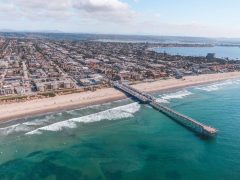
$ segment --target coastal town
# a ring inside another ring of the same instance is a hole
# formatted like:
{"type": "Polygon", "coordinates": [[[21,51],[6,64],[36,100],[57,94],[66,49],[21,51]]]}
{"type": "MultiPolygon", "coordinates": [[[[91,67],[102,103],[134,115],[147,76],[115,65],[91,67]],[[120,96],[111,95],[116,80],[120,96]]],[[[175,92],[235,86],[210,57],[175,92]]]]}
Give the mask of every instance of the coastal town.
{"type": "Polygon", "coordinates": [[[110,87],[112,81],[119,81],[130,84],[136,84],[140,82],[153,82],[157,80],[173,78],[182,79],[186,76],[190,76],[204,74],[210,74],[240,71],[240,61],[232,61],[225,59],[215,58],[214,54],[209,53],[206,57],[188,57],[155,52],[153,47],[168,47],[177,46],[177,44],[160,44],[138,43],[105,42],[93,41],[62,41],[42,39],[30,39],[0,38],[0,97],[31,97],[36,95],[49,97],[58,94],[63,94],[76,92],[91,91],[106,87],[110,87]]]}
{"type": "Polygon", "coordinates": [[[227,1],[223,0],[110,0],[0,0],[0,180],[151,180],[240,180],[240,37],[240,0],[227,1]]]}

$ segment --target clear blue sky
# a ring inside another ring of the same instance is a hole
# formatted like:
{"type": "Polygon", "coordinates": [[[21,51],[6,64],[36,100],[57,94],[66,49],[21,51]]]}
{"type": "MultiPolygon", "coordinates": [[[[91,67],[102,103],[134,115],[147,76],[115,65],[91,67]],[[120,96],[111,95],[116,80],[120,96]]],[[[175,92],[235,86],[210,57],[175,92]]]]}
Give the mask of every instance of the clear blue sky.
{"type": "Polygon", "coordinates": [[[0,0],[0,29],[27,30],[41,31],[42,30],[58,30],[66,32],[79,32],[102,33],[131,34],[171,35],[197,36],[216,37],[240,37],[240,1],[238,0],[151,0],[0,0]]]}

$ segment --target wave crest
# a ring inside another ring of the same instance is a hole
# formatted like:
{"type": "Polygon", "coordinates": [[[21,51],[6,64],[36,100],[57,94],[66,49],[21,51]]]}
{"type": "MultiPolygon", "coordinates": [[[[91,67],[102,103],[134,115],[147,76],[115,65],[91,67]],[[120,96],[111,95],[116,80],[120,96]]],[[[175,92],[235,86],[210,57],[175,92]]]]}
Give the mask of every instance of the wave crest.
{"type": "Polygon", "coordinates": [[[228,80],[226,81],[222,81],[224,82],[217,83],[210,85],[199,87],[196,88],[196,89],[209,92],[216,91],[217,91],[226,87],[228,87],[232,85],[238,85],[240,82],[239,80],[228,80]]]}
{"type": "Polygon", "coordinates": [[[85,116],[77,118],[75,118],[59,122],[42,127],[34,130],[27,133],[25,134],[28,135],[37,134],[41,134],[43,130],[44,131],[60,131],[66,128],[75,128],[77,127],[77,123],[89,123],[96,122],[104,120],[115,120],[120,119],[133,117],[133,114],[140,110],[140,105],[137,103],[133,103],[128,105],[118,107],[104,111],[98,113],[92,114],[85,116]]]}
{"type": "Polygon", "coordinates": [[[183,91],[179,91],[175,93],[166,94],[162,95],[161,99],[166,101],[172,99],[181,99],[185,97],[193,94],[193,93],[187,90],[181,90],[183,91]]]}

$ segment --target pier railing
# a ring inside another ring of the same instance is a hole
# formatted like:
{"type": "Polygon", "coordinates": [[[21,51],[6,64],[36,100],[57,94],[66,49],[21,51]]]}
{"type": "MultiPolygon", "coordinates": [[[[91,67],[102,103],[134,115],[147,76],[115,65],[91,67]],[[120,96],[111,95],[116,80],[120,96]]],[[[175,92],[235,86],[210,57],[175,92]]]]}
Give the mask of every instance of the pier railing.
{"type": "Polygon", "coordinates": [[[218,131],[214,128],[203,124],[189,117],[171,109],[171,108],[161,105],[158,101],[157,103],[157,99],[149,94],[140,91],[130,86],[125,84],[121,84],[117,82],[114,82],[113,84],[115,88],[116,88],[139,100],[140,102],[148,104],[157,110],[163,113],[172,118],[177,122],[181,124],[200,134],[207,136],[214,136],[216,135],[218,131]]]}

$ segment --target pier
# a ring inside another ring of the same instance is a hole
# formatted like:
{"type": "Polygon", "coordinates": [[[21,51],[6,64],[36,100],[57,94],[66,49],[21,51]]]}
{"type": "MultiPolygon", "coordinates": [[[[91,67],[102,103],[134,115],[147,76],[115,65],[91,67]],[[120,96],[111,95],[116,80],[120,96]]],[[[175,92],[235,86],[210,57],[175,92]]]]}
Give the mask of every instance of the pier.
{"type": "Polygon", "coordinates": [[[155,109],[163,113],[176,121],[176,122],[201,135],[212,137],[216,136],[218,130],[214,128],[203,124],[194,119],[191,118],[176,111],[157,102],[157,99],[149,94],[140,91],[130,86],[125,84],[121,84],[117,82],[114,82],[113,84],[116,89],[120,90],[125,93],[135,98],[141,102],[145,104],[149,104],[151,106],[155,109]]]}

